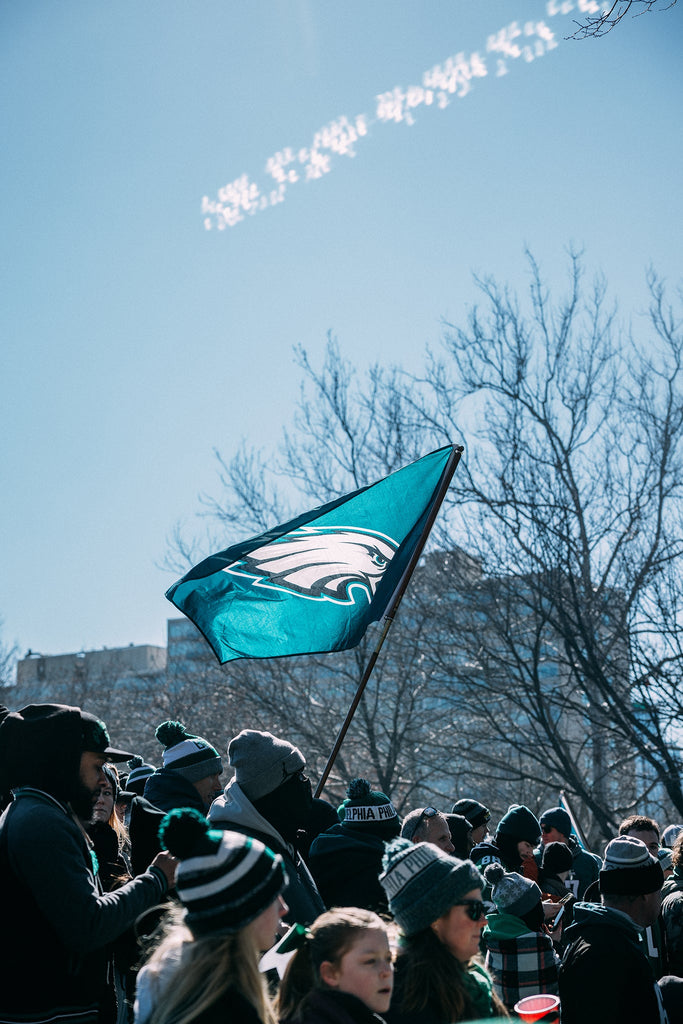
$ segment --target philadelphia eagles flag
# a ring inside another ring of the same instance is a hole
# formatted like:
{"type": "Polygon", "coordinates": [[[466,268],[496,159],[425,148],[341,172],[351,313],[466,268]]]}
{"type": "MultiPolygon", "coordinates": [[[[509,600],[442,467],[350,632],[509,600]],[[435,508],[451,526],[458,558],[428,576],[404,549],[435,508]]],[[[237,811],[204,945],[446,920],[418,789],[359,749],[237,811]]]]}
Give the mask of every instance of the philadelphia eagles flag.
{"type": "Polygon", "coordinates": [[[346,495],[203,560],[167,591],[166,597],[198,627],[222,664],[237,658],[263,658],[344,650],[358,644],[369,624],[384,615],[409,566],[412,571],[444,495],[462,449],[449,445],[421,458],[377,482],[346,495]]]}

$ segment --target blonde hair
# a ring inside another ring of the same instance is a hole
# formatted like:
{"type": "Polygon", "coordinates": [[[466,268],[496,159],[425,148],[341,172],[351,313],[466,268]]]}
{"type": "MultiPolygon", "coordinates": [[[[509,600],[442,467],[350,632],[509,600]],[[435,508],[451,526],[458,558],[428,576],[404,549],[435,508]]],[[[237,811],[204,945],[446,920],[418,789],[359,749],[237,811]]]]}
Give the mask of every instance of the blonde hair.
{"type": "Polygon", "coordinates": [[[207,1011],[232,987],[254,1007],[262,1024],[277,1024],[263,975],[258,970],[259,950],[251,923],[235,933],[209,935],[196,938],[184,923],[184,911],[175,908],[169,913],[164,936],[146,964],[147,970],[158,978],[164,977],[164,986],[158,993],[148,1024],[188,1024],[207,1011]],[[164,965],[169,956],[177,960],[177,968],[167,980],[164,976],[164,965]]]}
{"type": "MultiPolygon", "coordinates": [[[[119,817],[116,811],[116,793],[112,789],[113,804],[112,811],[107,823],[116,833],[119,853],[129,850],[130,845],[130,840],[128,830],[123,822],[119,817]]],[[[117,786],[120,786],[120,778],[116,764],[108,762],[104,767],[108,769],[114,776],[116,780],[117,786]]]]}
{"type": "Polygon", "coordinates": [[[353,945],[359,934],[369,929],[387,930],[386,923],[375,913],[361,908],[335,908],[320,915],[311,926],[308,936],[288,964],[281,986],[278,999],[278,1015],[280,1019],[300,1019],[308,996],[313,989],[326,987],[320,976],[320,967],[323,962],[328,961],[336,966],[353,945]]]}

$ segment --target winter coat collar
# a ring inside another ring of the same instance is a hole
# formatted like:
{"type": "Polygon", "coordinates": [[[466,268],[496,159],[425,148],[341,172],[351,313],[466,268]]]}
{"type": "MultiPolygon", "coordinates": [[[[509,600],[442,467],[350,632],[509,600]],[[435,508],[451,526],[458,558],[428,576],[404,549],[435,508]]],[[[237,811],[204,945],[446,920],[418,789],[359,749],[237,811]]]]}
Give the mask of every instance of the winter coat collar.
{"type": "Polygon", "coordinates": [[[499,940],[517,938],[523,935],[533,936],[539,934],[532,931],[529,927],[522,919],[510,914],[495,911],[487,915],[487,924],[483,932],[484,937],[488,935],[499,940]]]}
{"type": "Polygon", "coordinates": [[[47,802],[56,806],[68,816],[71,817],[71,811],[68,805],[51,794],[37,788],[28,786],[21,786],[11,790],[14,801],[23,797],[30,797],[47,802]]]}
{"type": "Polygon", "coordinates": [[[643,929],[639,926],[626,914],[618,910],[601,905],[583,902],[576,902],[573,908],[574,923],[566,930],[565,935],[568,941],[572,941],[585,926],[593,926],[617,929],[625,933],[635,942],[639,942],[643,929]]]}
{"type": "Polygon", "coordinates": [[[247,828],[267,835],[275,839],[280,846],[288,850],[294,856],[294,848],[281,835],[266,818],[260,814],[246,796],[233,778],[225,788],[223,793],[213,801],[208,817],[211,823],[223,829],[229,829],[231,821],[243,828],[247,828]]]}

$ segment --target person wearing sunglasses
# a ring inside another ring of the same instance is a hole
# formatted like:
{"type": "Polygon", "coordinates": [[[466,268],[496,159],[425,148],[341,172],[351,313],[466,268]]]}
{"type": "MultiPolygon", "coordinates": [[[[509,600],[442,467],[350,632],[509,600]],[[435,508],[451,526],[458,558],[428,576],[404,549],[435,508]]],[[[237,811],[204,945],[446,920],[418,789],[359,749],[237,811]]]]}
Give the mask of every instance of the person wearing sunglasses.
{"type": "Polygon", "coordinates": [[[389,1024],[445,1024],[507,1016],[507,1012],[493,990],[492,982],[479,956],[481,933],[486,921],[482,892],[483,879],[471,861],[457,858],[428,843],[399,838],[387,845],[380,881],[387,895],[390,910],[400,931],[394,994],[389,1011],[383,1015],[389,1024]]]}
{"type": "Polygon", "coordinates": [[[401,830],[401,836],[410,840],[414,843],[421,842],[426,842],[436,846],[444,852],[450,854],[454,852],[449,826],[445,815],[432,806],[427,806],[409,812],[404,818],[401,830]]]}

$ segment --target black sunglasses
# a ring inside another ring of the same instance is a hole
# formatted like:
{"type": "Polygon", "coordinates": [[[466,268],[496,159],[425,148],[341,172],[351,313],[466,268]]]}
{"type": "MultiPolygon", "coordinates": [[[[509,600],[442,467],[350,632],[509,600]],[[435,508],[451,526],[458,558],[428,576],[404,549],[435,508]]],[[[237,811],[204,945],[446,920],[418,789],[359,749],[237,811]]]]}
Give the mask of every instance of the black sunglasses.
{"type": "Polygon", "coordinates": [[[485,905],[481,900],[471,899],[464,899],[466,900],[457,901],[452,904],[454,906],[462,906],[466,908],[465,912],[470,919],[475,922],[480,920],[485,915],[486,911],[485,905]]]}
{"type": "Polygon", "coordinates": [[[541,829],[544,834],[549,834],[553,829],[555,827],[547,824],[541,824],[541,829]]]}
{"type": "Polygon", "coordinates": [[[438,810],[431,806],[423,808],[419,820],[425,819],[429,819],[433,818],[439,814],[438,810]]]}

